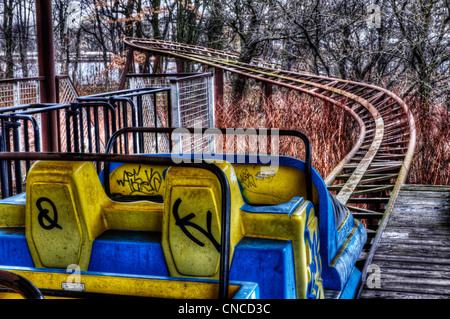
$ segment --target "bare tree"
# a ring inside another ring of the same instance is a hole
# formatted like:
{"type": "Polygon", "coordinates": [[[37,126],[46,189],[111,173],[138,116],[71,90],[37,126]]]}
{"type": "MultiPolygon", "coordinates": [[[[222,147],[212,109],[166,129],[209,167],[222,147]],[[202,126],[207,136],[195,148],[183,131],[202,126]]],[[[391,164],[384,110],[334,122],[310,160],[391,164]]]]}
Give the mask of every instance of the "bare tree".
{"type": "Polygon", "coordinates": [[[1,30],[4,36],[4,44],[5,60],[6,68],[4,74],[5,78],[14,78],[14,64],[13,55],[15,44],[13,36],[13,13],[15,4],[13,0],[3,0],[3,21],[1,30]]]}
{"type": "Polygon", "coordinates": [[[418,1],[412,2],[410,1],[388,0],[395,18],[396,30],[399,38],[398,45],[402,60],[414,79],[409,87],[403,95],[406,95],[417,89],[417,93],[425,100],[429,99],[431,94],[434,93],[440,96],[448,91],[449,69],[450,53],[448,49],[450,46],[450,20],[449,1],[444,0],[418,1]]]}
{"type": "MultiPolygon", "coordinates": [[[[221,19],[226,29],[231,30],[231,37],[227,39],[228,44],[226,48],[236,51],[239,55],[239,61],[245,63],[250,63],[253,58],[262,56],[267,50],[267,46],[274,41],[279,41],[283,39],[282,26],[283,22],[280,19],[279,12],[276,2],[272,0],[268,1],[256,0],[236,0],[219,3],[214,1],[213,6],[220,6],[218,10],[216,7],[216,12],[220,11],[222,15],[221,19]]],[[[232,88],[234,98],[239,100],[243,96],[246,80],[243,76],[236,75],[232,88]]]]}

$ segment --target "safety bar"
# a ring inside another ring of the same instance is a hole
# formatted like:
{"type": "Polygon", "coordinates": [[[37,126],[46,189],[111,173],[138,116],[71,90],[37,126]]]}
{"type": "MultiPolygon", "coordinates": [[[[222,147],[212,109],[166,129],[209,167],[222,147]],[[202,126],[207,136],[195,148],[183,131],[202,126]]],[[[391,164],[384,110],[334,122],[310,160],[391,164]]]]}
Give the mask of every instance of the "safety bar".
{"type": "Polygon", "coordinates": [[[12,272],[0,269],[0,286],[3,286],[13,290],[21,295],[25,298],[30,299],[45,299],[39,289],[34,286],[30,281],[23,277],[12,272]]]}
{"type": "MultiPolygon", "coordinates": [[[[305,146],[305,170],[306,182],[307,200],[313,201],[312,184],[312,170],[311,147],[309,139],[305,134],[299,131],[291,130],[276,130],[276,134],[280,136],[289,136],[301,138],[305,146]]],[[[159,133],[172,135],[177,128],[154,128],[140,127],[134,128],[130,127],[117,130],[108,141],[106,148],[106,154],[110,153],[117,137],[123,134],[130,133],[159,133]]],[[[198,133],[216,134],[235,135],[258,135],[263,129],[240,130],[221,128],[182,128],[182,130],[186,130],[193,134],[198,133]]],[[[105,177],[105,191],[109,186],[109,179],[105,177]]],[[[264,134],[272,135],[272,130],[264,130],[264,134]]],[[[105,176],[108,176],[109,172],[105,172],[105,176]]],[[[173,146],[169,143],[171,148],[173,146]]]]}

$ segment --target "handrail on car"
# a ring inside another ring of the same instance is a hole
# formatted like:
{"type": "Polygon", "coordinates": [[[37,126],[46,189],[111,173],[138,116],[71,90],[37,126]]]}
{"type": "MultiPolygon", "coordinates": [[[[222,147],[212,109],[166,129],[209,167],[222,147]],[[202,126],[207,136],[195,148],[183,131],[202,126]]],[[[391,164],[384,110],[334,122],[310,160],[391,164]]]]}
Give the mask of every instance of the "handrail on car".
{"type": "MultiPolygon", "coordinates": [[[[306,182],[307,200],[313,202],[312,183],[312,170],[311,147],[309,139],[304,133],[294,130],[277,130],[276,133],[280,136],[293,136],[302,139],[305,146],[305,170],[306,182]]],[[[128,133],[159,133],[172,134],[178,128],[165,128],[143,127],[128,127],[120,129],[113,133],[106,146],[106,153],[109,154],[116,140],[120,135],[128,133]]],[[[243,130],[241,131],[231,130],[224,128],[183,128],[181,129],[186,130],[193,134],[198,133],[216,134],[247,135],[259,135],[262,130],[261,129],[243,130]]],[[[272,135],[272,130],[265,130],[265,134],[272,135]]],[[[170,149],[168,150],[171,152],[171,145],[169,145],[170,149]]],[[[106,178],[104,183],[108,183],[106,178]]],[[[105,187],[110,185],[106,184],[105,187]]]]}
{"type": "Polygon", "coordinates": [[[19,275],[12,272],[0,269],[0,286],[3,286],[13,290],[13,291],[18,293],[22,296],[27,299],[44,299],[44,298],[40,290],[36,287],[30,281],[23,277],[19,275]]]}
{"type": "MultiPolygon", "coordinates": [[[[222,170],[217,166],[202,159],[202,163],[209,163],[208,169],[214,173],[218,178],[220,182],[222,191],[222,211],[225,212],[222,216],[221,243],[221,255],[219,291],[219,299],[225,299],[228,293],[229,271],[230,237],[230,191],[228,181],[222,170]],[[228,203],[224,206],[225,200],[228,203]],[[214,170],[209,169],[214,167],[214,170]]],[[[311,147],[310,142],[307,136],[301,132],[292,130],[278,130],[279,136],[292,136],[301,138],[305,145],[305,160],[307,199],[312,202],[312,176],[311,153],[311,147]]],[[[110,154],[112,148],[116,140],[121,134],[132,133],[155,133],[172,134],[176,128],[161,128],[137,127],[121,128],[113,133],[111,137],[108,141],[105,150],[106,154],[110,154]]],[[[107,194],[109,195],[109,167],[109,162],[105,162],[104,169],[104,187],[107,194]]],[[[221,128],[217,129],[209,129],[208,133],[215,134],[227,134],[227,129],[221,128]]],[[[234,134],[238,135],[253,134],[259,134],[261,130],[257,129],[247,132],[241,132],[233,130],[234,134]]],[[[200,128],[183,128],[183,130],[187,130],[191,133],[199,133],[200,128]]],[[[170,159],[167,165],[179,165],[170,159]]],[[[205,133],[208,128],[202,128],[200,132],[205,133]]],[[[265,133],[272,135],[272,132],[266,130],[265,133]]],[[[165,158],[163,157],[155,157],[158,158],[165,158]]]]}

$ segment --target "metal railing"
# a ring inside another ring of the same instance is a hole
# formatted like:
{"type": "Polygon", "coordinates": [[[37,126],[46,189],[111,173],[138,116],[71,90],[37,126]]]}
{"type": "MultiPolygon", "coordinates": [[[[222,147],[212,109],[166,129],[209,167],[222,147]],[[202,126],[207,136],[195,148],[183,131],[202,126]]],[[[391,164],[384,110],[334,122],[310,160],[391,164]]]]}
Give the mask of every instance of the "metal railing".
{"type": "MultiPolygon", "coordinates": [[[[70,105],[54,104],[29,104],[0,109],[0,126],[2,151],[7,152],[40,152],[42,143],[42,130],[41,119],[43,114],[49,115],[53,111],[60,111],[65,112],[70,105]]],[[[20,161],[1,163],[1,172],[2,178],[0,187],[2,198],[6,198],[20,193],[24,190],[23,187],[25,181],[25,177],[32,164],[28,159],[24,163],[20,161]]]]}
{"type": "MultiPolygon", "coordinates": [[[[56,148],[49,151],[61,151],[69,153],[104,153],[104,146],[116,130],[126,127],[136,127],[145,123],[144,109],[139,101],[136,105],[133,100],[141,101],[145,99],[156,100],[158,94],[166,94],[170,102],[170,88],[163,89],[143,89],[112,92],[90,97],[80,98],[78,102],[67,104],[33,104],[10,107],[0,109],[0,127],[2,147],[2,151],[11,152],[40,152],[42,143],[41,139],[43,126],[40,119],[44,116],[50,119],[50,114],[56,112],[57,116],[55,125],[58,133],[56,137],[56,148]]],[[[155,134],[147,139],[141,134],[134,134],[134,138],[130,143],[127,136],[122,137],[114,147],[114,153],[141,153],[146,150],[152,153],[167,152],[171,149],[171,140],[155,134]]],[[[12,162],[2,163],[1,168],[2,179],[0,187],[2,199],[24,192],[25,178],[32,164],[28,161],[22,162],[12,162]]],[[[97,172],[101,171],[102,167],[100,163],[96,163],[97,172]]],[[[165,118],[170,122],[170,112],[166,112],[165,118]]],[[[165,109],[170,111],[170,103],[165,109]]],[[[154,124],[159,125],[155,120],[154,124]]]]}
{"type": "Polygon", "coordinates": [[[36,103],[40,103],[40,81],[44,79],[43,77],[34,77],[32,78],[8,79],[4,79],[0,80],[0,108],[21,105],[36,103]]]}
{"type": "MultiPolygon", "coordinates": [[[[131,89],[149,87],[169,87],[171,90],[171,113],[172,121],[164,127],[189,127],[204,128],[215,127],[214,82],[214,73],[165,73],[163,74],[127,74],[128,84],[131,89]]],[[[200,138],[196,136],[190,137],[180,137],[180,142],[185,150],[191,150],[193,145],[196,152],[209,152],[214,150],[214,136],[209,136],[205,138],[200,138]]],[[[151,127],[162,127],[153,125],[143,125],[151,127]]],[[[158,99],[157,103],[165,103],[158,99]]]]}
{"type": "MultiPolygon", "coordinates": [[[[173,105],[173,127],[181,127],[186,128],[190,127],[201,128],[206,128],[215,127],[214,110],[214,98],[213,73],[204,73],[178,78],[174,78],[170,80],[173,105]]],[[[193,145],[194,152],[209,152],[214,151],[215,147],[214,139],[214,135],[203,137],[196,135],[187,138],[181,138],[180,142],[182,151],[186,149],[191,150],[193,145]]]]}
{"type": "MultiPolygon", "coordinates": [[[[77,100],[83,104],[98,101],[109,103],[116,109],[116,129],[128,127],[166,127],[171,126],[172,120],[170,88],[136,88],[81,97],[77,100]]],[[[140,153],[158,152],[161,148],[167,152],[169,151],[170,147],[169,145],[170,141],[162,136],[145,139],[140,134],[139,139],[134,138],[137,143],[129,144],[127,135],[121,140],[118,146],[122,151],[140,153]]],[[[108,141],[111,135],[105,136],[104,141],[108,141]]]]}

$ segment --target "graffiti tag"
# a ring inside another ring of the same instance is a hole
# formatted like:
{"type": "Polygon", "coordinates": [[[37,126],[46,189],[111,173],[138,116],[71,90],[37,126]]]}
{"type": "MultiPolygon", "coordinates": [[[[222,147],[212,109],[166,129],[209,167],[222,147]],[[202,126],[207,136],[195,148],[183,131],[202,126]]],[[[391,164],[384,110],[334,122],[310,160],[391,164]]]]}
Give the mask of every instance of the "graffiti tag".
{"type": "Polygon", "coordinates": [[[194,228],[203,234],[207,238],[211,241],[218,252],[220,252],[220,244],[216,240],[212,234],[211,227],[212,218],[212,214],[208,209],[207,216],[207,229],[206,231],[198,225],[190,221],[191,219],[195,217],[194,213],[189,214],[182,218],[180,218],[178,211],[180,205],[182,201],[179,197],[175,202],[173,208],[173,215],[175,219],[176,223],[187,237],[193,241],[193,242],[202,247],[204,246],[204,243],[202,242],[194,236],[189,231],[186,227],[189,226],[194,228]]]}
{"type": "Polygon", "coordinates": [[[162,178],[160,173],[152,168],[150,170],[144,169],[141,175],[141,168],[140,164],[138,170],[134,169],[130,172],[125,170],[123,172],[123,177],[121,180],[117,180],[117,182],[120,186],[124,186],[128,185],[129,189],[131,195],[138,193],[148,195],[152,195],[159,191],[161,187],[162,183],[162,178]]]}
{"type": "Polygon", "coordinates": [[[254,178],[254,176],[249,173],[247,169],[246,169],[242,172],[241,172],[240,176],[239,176],[241,184],[246,188],[255,187],[257,187],[254,178]]]}
{"type": "Polygon", "coordinates": [[[58,221],[58,214],[55,206],[53,202],[49,199],[45,197],[42,197],[37,200],[36,205],[39,211],[38,219],[39,225],[43,228],[47,230],[50,230],[54,228],[62,229],[62,227],[57,223],[58,221]],[[42,207],[42,202],[46,202],[51,206],[53,213],[53,218],[49,215],[50,211],[47,209],[42,207]]]}

